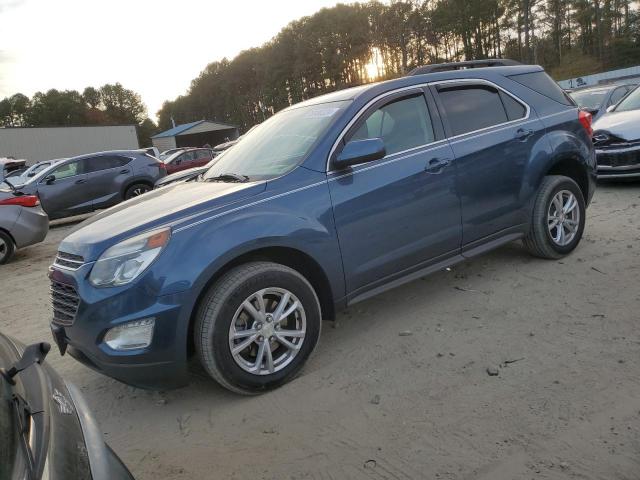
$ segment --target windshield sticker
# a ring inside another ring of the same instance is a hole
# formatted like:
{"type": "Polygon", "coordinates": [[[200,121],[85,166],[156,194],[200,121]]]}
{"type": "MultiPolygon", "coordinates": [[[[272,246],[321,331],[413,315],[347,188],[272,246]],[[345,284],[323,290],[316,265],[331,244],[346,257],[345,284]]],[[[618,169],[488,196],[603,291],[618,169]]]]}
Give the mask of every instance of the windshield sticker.
{"type": "Polygon", "coordinates": [[[325,108],[314,109],[306,113],[302,118],[321,118],[333,116],[340,108],[334,107],[327,107],[325,108]]]}

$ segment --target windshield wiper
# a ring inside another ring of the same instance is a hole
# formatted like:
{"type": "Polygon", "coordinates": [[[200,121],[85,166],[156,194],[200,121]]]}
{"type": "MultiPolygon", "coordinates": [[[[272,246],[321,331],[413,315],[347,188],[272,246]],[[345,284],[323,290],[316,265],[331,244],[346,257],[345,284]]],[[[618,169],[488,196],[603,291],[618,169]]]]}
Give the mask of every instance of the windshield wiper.
{"type": "Polygon", "coordinates": [[[232,182],[236,182],[243,183],[249,181],[249,176],[245,175],[238,174],[232,173],[226,173],[210,178],[206,179],[207,181],[232,182]]]}

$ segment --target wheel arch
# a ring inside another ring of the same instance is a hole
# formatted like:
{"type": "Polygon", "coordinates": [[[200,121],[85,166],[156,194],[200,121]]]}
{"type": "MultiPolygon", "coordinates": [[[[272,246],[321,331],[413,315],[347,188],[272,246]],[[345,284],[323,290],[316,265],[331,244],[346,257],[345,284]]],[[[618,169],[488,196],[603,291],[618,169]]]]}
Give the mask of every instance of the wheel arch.
{"type": "Polygon", "coordinates": [[[267,246],[253,249],[240,254],[229,260],[214,272],[201,288],[194,303],[189,320],[187,339],[187,353],[190,357],[195,350],[193,335],[196,317],[202,301],[210,287],[224,274],[235,267],[253,261],[269,261],[287,266],[297,271],[307,279],[314,289],[319,299],[321,310],[321,318],[327,320],[334,320],[336,315],[333,291],[327,274],[318,262],[308,254],[296,248],[285,246],[267,246]]]}
{"type": "Polygon", "coordinates": [[[544,176],[553,175],[561,175],[570,178],[576,182],[580,188],[586,203],[591,195],[590,189],[588,169],[584,161],[583,162],[577,154],[568,154],[556,158],[555,160],[547,169],[544,176]]]}

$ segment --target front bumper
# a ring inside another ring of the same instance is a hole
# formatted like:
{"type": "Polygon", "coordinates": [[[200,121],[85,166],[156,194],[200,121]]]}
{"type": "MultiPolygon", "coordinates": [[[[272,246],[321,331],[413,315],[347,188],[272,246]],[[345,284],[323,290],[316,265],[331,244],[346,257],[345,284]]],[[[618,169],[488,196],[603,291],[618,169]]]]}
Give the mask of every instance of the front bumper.
{"type": "Polygon", "coordinates": [[[188,383],[186,329],[183,322],[188,322],[189,317],[184,306],[186,293],[161,296],[157,296],[148,279],[128,288],[98,289],[89,285],[86,279],[92,264],[86,264],[74,271],[51,267],[49,273],[52,283],[63,284],[71,288],[70,292],[77,295],[77,309],[71,320],[61,321],[55,317],[51,323],[52,335],[62,354],[68,352],[71,356],[92,369],[130,385],[153,389],[177,388],[188,383]],[[153,317],[155,325],[152,341],[148,347],[122,351],[113,350],[103,342],[107,331],[117,325],[153,317]]]}
{"type": "Polygon", "coordinates": [[[635,178],[640,178],[640,145],[634,145],[634,146],[614,148],[616,147],[602,147],[596,149],[597,163],[597,174],[598,179],[635,178]]]}

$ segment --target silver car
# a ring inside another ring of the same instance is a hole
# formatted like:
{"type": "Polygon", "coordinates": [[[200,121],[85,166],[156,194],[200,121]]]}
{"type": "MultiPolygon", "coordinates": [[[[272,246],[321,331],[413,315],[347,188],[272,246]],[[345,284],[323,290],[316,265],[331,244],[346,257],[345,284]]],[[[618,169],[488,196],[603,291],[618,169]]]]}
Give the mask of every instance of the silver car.
{"type": "Polygon", "coordinates": [[[615,106],[608,109],[606,114],[593,123],[593,139],[596,150],[597,160],[597,173],[599,179],[640,179],[640,87],[638,87],[615,106]]]}
{"type": "Polygon", "coordinates": [[[16,249],[26,247],[43,241],[48,233],[49,223],[48,215],[44,212],[36,195],[25,195],[15,190],[9,180],[5,179],[0,185],[0,264],[6,263],[13,255],[16,249]]]}

